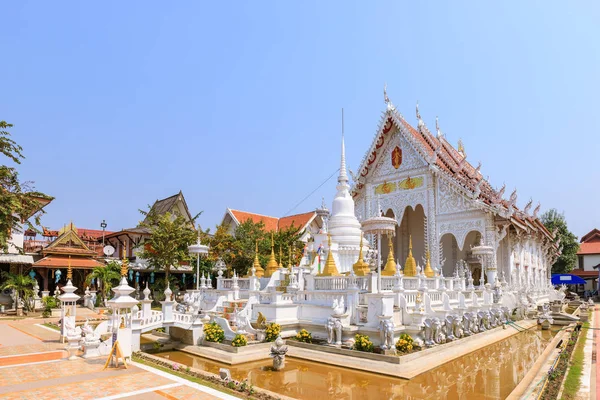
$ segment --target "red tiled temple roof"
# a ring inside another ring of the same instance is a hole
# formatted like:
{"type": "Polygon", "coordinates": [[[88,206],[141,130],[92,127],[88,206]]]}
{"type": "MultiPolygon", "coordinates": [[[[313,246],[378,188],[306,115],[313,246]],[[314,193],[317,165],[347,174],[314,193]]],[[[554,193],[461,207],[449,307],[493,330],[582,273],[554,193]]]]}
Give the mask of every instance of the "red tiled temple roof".
{"type": "MultiPolygon", "coordinates": [[[[35,267],[62,268],[66,268],[69,264],[69,258],[66,256],[53,255],[49,255],[37,261],[32,265],[35,267]]],[[[92,269],[99,266],[104,266],[101,262],[85,257],[70,257],[70,263],[72,268],[92,269]]]]}
{"type": "Polygon", "coordinates": [[[255,223],[263,222],[266,232],[276,231],[289,228],[292,226],[302,229],[313,219],[316,214],[314,211],[284,217],[280,218],[242,211],[238,210],[228,209],[231,213],[240,224],[248,220],[252,220],[255,223]]]}
{"type": "MultiPolygon", "coordinates": [[[[414,143],[416,149],[428,163],[435,157],[434,165],[448,178],[453,181],[469,193],[474,193],[479,182],[479,194],[478,199],[489,206],[508,208],[509,202],[500,198],[500,193],[496,191],[476,168],[466,160],[464,156],[447,141],[443,135],[437,137],[430,132],[424,124],[417,129],[410,125],[396,109],[391,107],[384,113],[371,147],[367,152],[358,170],[361,178],[368,177],[377,164],[378,160],[382,155],[384,144],[391,136],[394,131],[394,126],[408,133],[407,138],[414,143]]],[[[538,219],[521,212],[516,205],[513,205],[514,212],[510,219],[515,221],[524,226],[540,232],[551,240],[554,239],[551,234],[538,219]]],[[[362,190],[364,186],[359,179],[359,183],[355,182],[354,195],[362,190]]]]}

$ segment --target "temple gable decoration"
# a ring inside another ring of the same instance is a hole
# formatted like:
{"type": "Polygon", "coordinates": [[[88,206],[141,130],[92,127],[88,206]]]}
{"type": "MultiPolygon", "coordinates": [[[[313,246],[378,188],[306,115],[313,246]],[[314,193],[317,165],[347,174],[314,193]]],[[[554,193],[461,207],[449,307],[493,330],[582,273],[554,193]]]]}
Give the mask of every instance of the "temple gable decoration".
{"type": "Polygon", "coordinates": [[[393,150],[391,156],[391,162],[394,169],[398,169],[402,163],[402,149],[397,145],[396,145],[393,150]]]}

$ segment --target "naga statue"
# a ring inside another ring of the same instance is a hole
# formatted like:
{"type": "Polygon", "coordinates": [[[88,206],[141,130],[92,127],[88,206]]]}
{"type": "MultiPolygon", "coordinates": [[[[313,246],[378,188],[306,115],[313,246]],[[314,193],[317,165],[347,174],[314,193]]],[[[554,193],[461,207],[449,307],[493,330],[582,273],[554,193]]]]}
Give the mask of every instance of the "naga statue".
{"type": "Polygon", "coordinates": [[[258,312],[257,322],[256,323],[257,329],[266,329],[266,323],[267,321],[265,316],[260,312],[258,312]]]}

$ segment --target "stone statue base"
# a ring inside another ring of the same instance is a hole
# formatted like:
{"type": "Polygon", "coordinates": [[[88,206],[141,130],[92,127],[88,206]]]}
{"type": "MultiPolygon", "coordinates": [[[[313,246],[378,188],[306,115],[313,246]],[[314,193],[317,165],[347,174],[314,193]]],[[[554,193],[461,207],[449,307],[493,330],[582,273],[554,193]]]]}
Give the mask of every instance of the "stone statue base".
{"type": "Polygon", "coordinates": [[[395,356],[397,355],[397,353],[396,349],[387,349],[382,351],[382,354],[386,355],[395,356]]]}
{"type": "Polygon", "coordinates": [[[83,344],[83,349],[84,353],[82,357],[85,359],[91,358],[98,357],[102,356],[99,349],[101,342],[100,340],[93,340],[95,341],[85,342],[83,344]]]}
{"type": "Polygon", "coordinates": [[[278,371],[284,369],[285,365],[285,358],[280,359],[282,360],[276,359],[274,359],[273,362],[273,370],[278,371]]]}
{"type": "Polygon", "coordinates": [[[80,344],[81,336],[67,336],[67,339],[68,345],[66,349],[69,353],[69,357],[68,360],[74,360],[78,359],[77,355],[76,354],[80,347],[79,342],[80,344]]]}

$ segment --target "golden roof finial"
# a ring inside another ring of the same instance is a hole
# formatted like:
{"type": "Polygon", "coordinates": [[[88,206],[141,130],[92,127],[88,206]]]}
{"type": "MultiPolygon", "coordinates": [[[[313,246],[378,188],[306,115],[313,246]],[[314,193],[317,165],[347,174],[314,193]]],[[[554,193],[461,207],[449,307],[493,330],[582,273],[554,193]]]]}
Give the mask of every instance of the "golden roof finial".
{"type": "Polygon", "coordinates": [[[69,254],[68,259],[67,276],[67,281],[72,280],[72,272],[71,261],[71,257],[69,254]]]}
{"type": "Polygon", "coordinates": [[[276,260],[274,250],[274,246],[273,233],[271,233],[271,253],[269,261],[268,261],[264,276],[269,278],[272,274],[274,272],[278,269],[278,264],[276,260]]]}
{"type": "Polygon", "coordinates": [[[430,253],[428,250],[426,253],[426,263],[424,273],[426,277],[431,278],[435,277],[435,271],[432,269],[430,259],[430,253]]]}
{"type": "Polygon", "coordinates": [[[121,276],[124,277],[127,275],[128,269],[128,260],[126,257],[126,250],[123,246],[122,257],[121,276]]]}
{"type": "Polygon", "coordinates": [[[261,267],[258,256],[258,240],[256,240],[255,243],[255,257],[253,266],[255,269],[255,276],[259,277],[260,278],[264,276],[265,272],[263,268],[261,267]]]}
{"type": "Polygon", "coordinates": [[[387,261],[381,274],[384,276],[391,276],[395,275],[397,271],[397,267],[396,263],[394,259],[393,247],[392,236],[388,235],[389,240],[388,243],[389,250],[388,253],[387,261]]]}
{"type": "Polygon", "coordinates": [[[409,235],[409,250],[408,255],[405,262],[404,271],[404,276],[408,277],[412,277],[416,276],[416,262],[412,254],[412,237],[413,236],[409,235]]]}
{"type": "Polygon", "coordinates": [[[363,256],[363,235],[361,231],[361,237],[359,250],[359,254],[357,262],[353,265],[354,274],[357,276],[363,276],[367,275],[370,271],[368,263],[365,262],[363,256]]]}
{"type": "Polygon", "coordinates": [[[288,248],[288,268],[291,272],[292,266],[292,251],[290,245],[288,248]]]}
{"type": "Polygon", "coordinates": [[[340,274],[335,263],[335,261],[332,255],[331,246],[331,235],[332,234],[328,233],[328,250],[327,248],[328,253],[326,261],[325,266],[320,276],[340,276],[340,274]]]}

